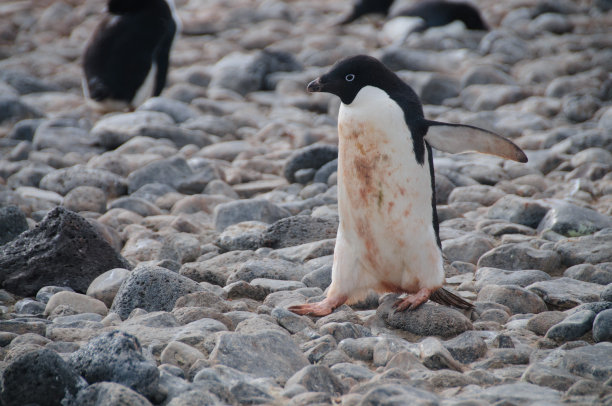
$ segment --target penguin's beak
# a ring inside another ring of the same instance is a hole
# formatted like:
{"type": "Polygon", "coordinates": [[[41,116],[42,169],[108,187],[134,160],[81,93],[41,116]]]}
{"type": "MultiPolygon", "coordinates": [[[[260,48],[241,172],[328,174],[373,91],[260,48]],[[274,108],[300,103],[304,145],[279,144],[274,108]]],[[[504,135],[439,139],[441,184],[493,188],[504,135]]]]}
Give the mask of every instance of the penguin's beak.
{"type": "Polygon", "coordinates": [[[323,84],[321,82],[320,78],[317,78],[309,83],[307,86],[307,91],[310,92],[321,92],[323,88],[323,84]]]}

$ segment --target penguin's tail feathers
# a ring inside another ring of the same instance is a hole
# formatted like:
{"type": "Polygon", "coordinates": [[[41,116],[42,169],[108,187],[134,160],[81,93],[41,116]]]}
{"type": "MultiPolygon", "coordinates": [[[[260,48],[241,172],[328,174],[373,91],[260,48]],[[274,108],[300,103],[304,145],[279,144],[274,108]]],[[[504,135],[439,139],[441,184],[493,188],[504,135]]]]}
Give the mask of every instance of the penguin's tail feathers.
{"type": "Polygon", "coordinates": [[[455,307],[459,309],[466,310],[473,309],[474,305],[462,298],[456,294],[442,287],[431,293],[430,300],[443,305],[455,307]]]}

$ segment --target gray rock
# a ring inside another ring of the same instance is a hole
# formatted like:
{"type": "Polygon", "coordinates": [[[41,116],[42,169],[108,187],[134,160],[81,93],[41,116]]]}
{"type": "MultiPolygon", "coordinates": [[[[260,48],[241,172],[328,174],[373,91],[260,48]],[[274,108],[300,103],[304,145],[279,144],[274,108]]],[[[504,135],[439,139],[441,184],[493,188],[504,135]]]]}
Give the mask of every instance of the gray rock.
{"type": "Polygon", "coordinates": [[[530,22],[528,26],[530,31],[535,33],[539,33],[546,31],[556,34],[562,34],[570,32],[574,29],[574,26],[567,16],[551,12],[549,13],[545,13],[540,15],[530,22]]]}
{"type": "Polygon", "coordinates": [[[471,202],[478,203],[485,206],[490,206],[507,194],[501,190],[494,187],[483,185],[473,185],[471,186],[459,186],[454,189],[449,196],[448,201],[449,203],[466,202],[471,202]]]}
{"type": "MultiPolygon", "coordinates": [[[[230,120],[224,117],[220,117],[212,115],[202,115],[187,121],[181,126],[191,130],[198,130],[221,137],[228,135],[234,134],[236,130],[235,124],[230,120]]],[[[209,146],[204,151],[209,151],[215,147],[213,146],[209,146]]],[[[208,156],[206,152],[198,154],[204,156],[208,156]]]]}
{"type": "Polygon", "coordinates": [[[593,326],[593,338],[595,342],[612,341],[612,309],[608,309],[601,312],[597,315],[594,321],[593,326]]]}
{"type": "Polygon", "coordinates": [[[591,330],[595,317],[595,313],[589,310],[584,310],[571,315],[549,329],[546,334],[546,338],[547,338],[557,341],[573,341],[578,339],[591,330]]]}
{"type": "Polygon", "coordinates": [[[563,369],[551,367],[542,363],[534,363],[527,368],[521,378],[521,380],[526,382],[560,391],[565,391],[581,378],[569,373],[563,369]]]}
{"type": "Polygon", "coordinates": [[[586,282],[595,283],[602,285],[607,285],[612,283],[612,263],[604,263],[597,266],[586,264],[575,265],[567,269],[566,270],[563,275],[570,278],[586,282]]]}
{"type": "Polygon", "coordinates": [[[12,127],[7,136],[8,139],[32,141],[34,135],[37,128],[41,124],[46,120],[43,119],[25,119],[18,122],[12,127]]]}
{"type": "Polygon", "coordinates": [[[40,182],[40,188],[56,192],[64,196],[73,189],[79,186],[89,186],[96,187],[104,191],[109,198],[117,197],[126,194],[127,190],[127,184],[125,179],[111,172],[101,169],[93,169],[78,165],[67,168],[59,169],[48,174],[43,177],[40,182]]]}
{"type": "Polygon", "coordinates": [[[562,240],[555,244],[554,249],[560,255],[563,264],[569,266],[584,263],[598,264],[605,262],[612,262],[612,250],[609,250],[609,242],[612,237],[612,228],[606,228],[592,235],[562,240]]]}
{"type": "Polygon", "coordinates": [[[218,338],[216,346],[210,355],[210,361],[214,364],[222,364],[253,375],[257,377],[271,377],[282,381],[308,364],[308,362],[299,349],[289,336],[275,331],[265,331],[257,334],[222,333],[218,338]]]}
{"type": "Polygon", "coordinates": [[[229,276],[244,263],[249,260],[262,258],[261,256],[252,251],[231,251],[200,262],[187,263],[181,267],[180,274],[198,282],[206,282],[222,286],[225,286],[229,276]]]}
{"type": "Polygon", "coordinates": [[[473,85],[463,89],[460,96],[463,104],[469,111],[495,110],[497,108],[506,104],[515,103],[531,95],[522,87],[515,85],[497,85],[489,84],[487,85],[473,85]]]}
{"type": "Polygon", "coordinates": [[[263,246],[270,247],[275,249],[288,247],[325,239],[334,238],[337,233],[338,221],[334,219],[323,218],[301,215],[283,218],[277,221],[269,227],[263,234],[263,246]]]}
{"type": "Polygon", "coordinates": [[[473,362],[482,357],[486,354],[488,348],[484,340],[478,332],[472,331],[467,331],[454,338],[443,342],[443,346],[447,349],[455,360],[465,364],[473,362]]]}
{"type": "Polygon", "coordinates": [[[600,107],[601,101],[588,93],[584,95],[569,95],[563,98],[562,113],[571,121],[579,123],[590,119],[600,107]]]}
{"type": "Polygon", "coordinates": [[[508,74],[492,65],[483,65],[479,66],[470,67],[464,74],[461,79],[461,86],[464,88],[471,85],[496,84],[500,84],[511,85],[515,84],[515,80],[508,74]]]}
{"type": "Polygon", "coordinates": [[[313,182],[317,183],[321,183],[328,184],[328,181],[331,175],[337,171],[338,162],[336,158],[324,164],[319,168],[317,169],[313,179],[313,182]]]}
{"type": "Polygon", "coordinates": [[[252,260],[245,263],[229,276],[226,283],[232,283],[241,280],[249,282],[257,278],[262,278],[284,280],[299,280],[306,274],[306,270],[300,265],[283,259],[267,258],[252,260]]]}
{"type": "Polygon", "coordinates": [[[62,205],[67,209],[76,212],[87,211],[91,212],[104,213],[106,210],[106,202],[107,204],[106,194],[103,190],[97,187],[89,186],[77,186],[65,195],[62,205]]]}
{"type": "Polygon", "coordinates": [[[310,319],[300,316],[287,310],[282,308],[277,307],[272,310],[273,311],[269,314],[276,319],[277,323],[291,333],[294,334],[307,328],[311,328],[314,326],[310,319]]]}
{"type": "Polygon", "coordinates": [[[211,158],[229,161],[232,161],[240,154],[247,151],[251,151],[253,147],[248,141],[228,141],[226,142],[219,142],[201,149],[197,156],[207,158],[211,158]]]}
{"type": "Polygon", "coordinates": [[[437,338],[432,337],[428,337],[421,341],[418,345],[422,362],[427,368],[435,370],[442,369],[453,369],[462,372],[463,368],[452,356],[450,353],[437,338]]]}
{"type": "Polygon", "coordinates": [[[232,53],[226,56],[217,62],[214,67],[209,87],[230,89],[242,95],[259,90],[264,90],[266,76],[272,73],[282,71],[294,71],[301,70],[301,66],[290,53],[282,52],[277,52],[264,50],[253,54],[232,53]]]}
{"type": "Polygon", "coordinates": [[[136,197],[130,196],[124,196],[126,197],[121,197],[113,201],[109,204],[109,209],[120,208],[128,210],[136,213],[144,217],[159,215],[163,212],[155,205],[151,203],[144,199],[136,197]]]}
{"type": "Polygon", "coordinates": [[[565,351],[558,361],[558,365],[575,375],[604,382],[612,376],[612,365],[610,362],[610,352],[612,349],[612,343],[606,342],[602,342],[594,345],[588,345],[572,349],[565,351]]]}
{"type": "Polygon", "coordinates": [[[169,185],[161,183],[147,183],[134,192],[130,193],[131,197],[141,198],[153,203],[160,197],[166,194],[176,192],[176,189],[169,185]]]}
{"type": "Polygon", "coordinates": [[[537,282],[527,287],[528,290],[537,294],[548,304],[560,309],[566,309],[571,308],[586,302],[594,302],[598,301],[601,293],[604,289],[602,285],[587,282],[579,281],[569,278],[565,277],[547,281],[537,282]]]}
{"type": "Polygon", "coordinates": [[[531,269],[540,270],[549,274],[559,273],[559,269],[561,264],[561,259],[559,254],[553,250],[539,249],[534,248],[526,241],[521,243],[512,243],[504,244],[491,250],[480,257],[477,264],[477,268],[486,267],[498,268],[508,270],[518,270],[531,269]]]}
{"type": "Polygon", "coordinates": [[[536,315],[530,319],[527,324],[527,329],[539,335],[544,336],[549,329],[553,326],[559,323],[564,320],[568,316],[564,313],[559,311],[546,311],[536,315]]]}
{"type": "MultiPolygon", "coordinates": [[[[165,113],[149,111],[136,111],[138,112],[123,113],[106,116],[96,122],[91,131],[91,136],[97,139],[99,143],[108,149],[114,149],[135,137],[143,134],[148,128],[158,129],[165,128],[174,125],[174,120],[165,113]]],[[[155,135],[149,130],[148,136],[155,135]]]]}
{"type": "Polygon", "coordinates": [[[466,331],[473,329],[471,322],[460,312],[454,309],[448,307],[427,303],[414,310],[401,312],[396,311],[393,306],[397,298],[392,295],[388,295],[382,302],[377,310],[377,315],[392,327],[404,330],[420,336],[428,336],[432,335],[447,338],[453,337],[466,331]]]}
{"type": "Polygon", "coordinates": [[[366,381],[374,377],[376,375],[367,368],[361,365],[345,362],[343,363],[339,363],[332,366],[331,369],[334,374],[341,379],[349,378],[358,381],[366,381]]]}
{"type": "Polygon", "coordinates": [[[351,338],[347,338],[343,340],[339,343],[338,347],[343,351],[350,357],[357,360],[368,361],[372,361],[374,353],[374,348],[381,338],[375,337],[361,337],[355,339],[351,338]]]}
{"type": "Polygon", "coordinates": [[[288,379],[286,385],[290,385],[299,384],[303,386],[310,392],[321,392],[328,393],[335,396],[340,396],[346,391],[346,387],[333,372],[330,368],[320,365],[310,365],[301,369],[288,379]]]}
{"type": "Polygon", "coordinates": [[[313,271],[304,276],[301,281],[308,287],[318,287],[324,290],[331,284],[331,275],[332,265],[324,265],[313,271]]]}
{"type": "Polygon", "coordinates": [[[0,247],[0,278],[3,288],[23,296],[32,296],[44,286],[52,285],[69,286],[79,292],[85,292],[91,281],[101,273],[117,267],[129,268],[129,264],[92,227],[86,220],[72,212],[59,207],[50,212],[36,228],[23,233],[16,239],[0,247]]]}
{"type": "Polygon", "coordinates": [[[487,217],[493,219],[500,219],[534,228],[537,226],[548,211],[548,207],[543,206],[535,200],[524,198],[514,195],[506,195],[500,199],[492,206],[488,209],[487,217]]]}
{"type": "Polygon", "coordinates": [[[485,234],[473,233],[469,233],[456,238],[444,240],[442,246],[444,254],[449,261],[458,261],[476,264],[479,258],[485,253],[494,248],[495,244],[495,240],[485,234]]]}
{"type": "Polygon", "coordinates": [[[15,313],[22,314],[35,315],[39,315],[43,313],[45,309],[45,304],[41,302],[29,298],[25,298],[15,303],[14,308],[15,313]]]}
{"type": "Polygon", "coordinates": [[[8,206],[4,207],[0,207],[0,246],[14,239],[23,232],[28,230],[28,225],[25,214],[16,206],[8,206]]]}
{"type": "Polygon", "coordinates": [[[439,397],[428,391],[406,384],[386,383],[387,384],[378,385],[366,393],[359,403],[359,406],[375,406],[385,404],[391,405],[395,404],[399,405],[409,400],[410,404],[419,405],[432,405],[439,404],[439,397]]]}
{"type": "Polygon", "coordinates": [[[76,398],[76,404],[84,406],[103,406],[107,405],[122,406],[151,406],[152,404],[143,396],[132,390],[124,385],[112,382],[99,382],[88,386],[80,391],[76,398]]]}
{"type": "Polygon", "coordinates": [[[316,258],[329,256],[333,254],[335,246],[335,239],[327,239],[303,244],[291,247],[284,248],[272,251],[273,252],[269,255],[274,258],[280,258],[296,262],[302,263],[316,258]]]}
{"type": "Polygon", "coordinates": [[[600,297],[602,301],[612,302],[612,284],[610,284],[601,292],[600,297]]]}
{"type": "Polygon", "coordinates": [[[111,331],[100,335],[90,341],[79,350],[70,355],[69,362],[88,383],[92,384],[105,381],[118,383],[130,388],[151,400],[157,399],[158,391],[159,372],[154,363],[147,360],[143,355],[139,341],[132,335],[118,331],[111,331]]]}
{"type": "Polygon", "coordinates": [[[25,119],[38,118],[43,117],[43,114],[37,109],[23,102],[18,97],[7,95],[0,95],[0,124],[11,124],[25,119]]]}
{"type": "Polygon", "coordinates": [[[532,313],[536,314],[547,310],[546,304],[539,296],[532,292],[518,286],[510,285],[505,286],[487,285],[482,288],[478,294],[478,301],[485,301],[497,303],[506,306],[511,310],[513,314],[525,314],[532,313]]]}
{"type": "Polygon", "coordinates": [[[32,145],[35,150],[55,149],[64,153],[72,152],[85,153],[103,153],[102,149],[94,146],[96,139],[90,136],[88,129],[78,122],[78,120],[62,118],[47,120],[38,126],[32,141],[32,145]]]}
{"type": "Polygon", "coordinates": [[[214,210],[214,221],[215,227],[218,231],[222,231],[230,225],[246,221],[258,221],[266,223],[272,223],[290,215],[288,211],[283,209],[267,200],[259,199],[249,199],[225,203],[217,205],[214,210]]]}
{"type": "Polygon", "coordinates": [[[283,171],[285,178],[292,184],[295,180],[295,174],[298,170],[307,168],[318,169],[320,168],[325,164],[338,158],[338,149],[336,146],[323,144],[315,144],[296,151],[289,157],[283,171]]]}
{"type": "Polygon", "coordinates": [[[122,283],[128,276],[130,272],[126,269],[120,268],[114,268],[100,275],[92,281],[87,290],[86,294],[105,303],[107,307],[110,307],[122,283]]]}
{"type": "Polygon", "coordinates": [[[43,286],[36,294],[36,299],[41,302],[46,304],[54,294],[63,291],[67,291],[71,292],[75,291],[72,288],[63,286],[43,286]]]}
{"type": "Polygon", "coordinates": [[[73,399],[80,387],[85,385],[76,370],[67,363],[54,351],[47,349],[39,349],[22,355],[11,361],[2,371],[2,387],[0,391],[0,399],[5,406],[16,406],[30,404],[60,404],[64,398],[67,402],[73,399]]]}
{"type": "Polygon", "coordinates": [[[355,338],[368,337],[372,335],[370,330],[363,326],[349,322],[332,322],[322,325],[319,330],[323,334],[330,334],[339,342],[347,338],[355,338]]]}
{"type": "Polygon", "coordinates": [[[520,382],[516,383],[509,383],[490,387],[479,393],[477,397],[491,404],[501,402],[519,405],[548,404],[560,404],[562,392],[552,389],[528,383],[520,382]]]}
{"type": "Polygon", "coordinates": [[[187,104],[177,100],[161,97],[154,97],[148,99],[138,107],[137,111],[155,111],[164,113],[171,117],[176,123],[180,123],[196,117],[200,114],[198,112],[187,104]]]}
{"type": "Polygon", "coordinates": [[[263,390],[259,387],[246,382],[241,382],[231,387],[231,393],[240,404],[263,404],[274,401],[274,399],[272,395],[266,391],[263,390]]]}
{"type": "Polygon", "coordinates": [[[559,234],[569,237],[577,237],[594,233],[605,228],[612,228],[612,218],[590,209],[584,208],[567,203],[554,205],[543,219],[538,227],[538,231],[551,230],[559,234]]]}
{"type": "Polygon", "coordinates": [[[487,267],[479,268],[474,276],[475,282],[474,288],[478,291],[487,285],[516,285],[521,287],[525,287],[536,282],[550,280],[550,276],[546,273],[538,270],[524,270],[508,271],[500,269],[487,267]]]}
{"type": "Polygon", "coordinates": [[[219,236],[216,242],[217,245],[224,250],[228,251],[245,250],[256,250],[262,246],[262,236],[268,225],[264,223],[255,221],[248,221],[228,226],[219,236]]]}
{"type": "Polygon", "coordinates": [[[179,184],[193,174],[191,169],[184,158],[176,156],[161,160],[152,162],[130,173],[127,180],[129,192],[131,193],[139,189],[143,186],[149,183],[159,183],[168,185],[178,189],[179,184]]]}
{"type": "Polygon", "coordinates": [[[196,282],[186,277],[177,274],[164,268],[146,265],[138,265],[130,274],[127,279],[123,282],[116,295],[112,305],[110,311],[118,314],[123,319],[127,318],[134,309],[139,308],[149,311],[156,311],[161,310],[170,311],[174,306],[177,299],[187,294],[194,292],[202,292],[204,289],[196,282]]]}
{"type": "Polygon", "coordinates": [[[167,236],[164,240],[159,255],[160,259],[168,261],[174,261],[167,264],[160,263],[159,265],[175,271],[179,271],[181,263],[195,261],[201,253],[201,244],[199,239],[191,233],[176,233],[167,236]]]}

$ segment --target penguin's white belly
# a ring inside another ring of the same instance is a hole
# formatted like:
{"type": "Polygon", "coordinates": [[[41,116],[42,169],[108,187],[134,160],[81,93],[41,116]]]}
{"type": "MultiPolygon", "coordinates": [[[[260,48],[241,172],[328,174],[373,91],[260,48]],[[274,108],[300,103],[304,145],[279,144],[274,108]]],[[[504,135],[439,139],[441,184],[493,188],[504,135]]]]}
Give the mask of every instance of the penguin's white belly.
{"type": "Polygon", "coordinates": [[[436,288],[442,285],[444,277],[441,254],[433,226],[431,178],[426,154],[423,166],[417,162],[413,150],[413,142],[400,107],[381,90],[373,87],[364,87],[350,106],[342,105],[339,117],[338,205],[340,221],[334,261],[332,289],[348,295],[350,300],[356,300],[372,289],[381,292],[402,292],[413,293],[422,288],[436,288]]]}

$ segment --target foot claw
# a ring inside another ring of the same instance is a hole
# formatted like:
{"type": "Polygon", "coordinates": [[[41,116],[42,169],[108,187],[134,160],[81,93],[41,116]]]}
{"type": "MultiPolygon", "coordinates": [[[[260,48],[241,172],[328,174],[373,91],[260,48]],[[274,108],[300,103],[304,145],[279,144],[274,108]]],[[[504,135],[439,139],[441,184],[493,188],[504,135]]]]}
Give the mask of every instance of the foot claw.
{"type": "Polygon", "coordinates": [[[320,302],[316,303],[308,303],[299,305],[291,306],[287,309],[290,311],[297,314],[302,315],[324,316],[328,315],[336,308],[346,301],[346,297],[340,297],[336,298],[327,298],[320,302]]]}
{"type": "Polygon", "coordinates": [[[394,303],[393,307],[395,307],[397,311],[403,311],[407,309],[410,310],[414,310],[427,301],[432,293],[431,289],[423,288],[416,293],[409,295],[402,299],[401,299],[394,303]]]}

